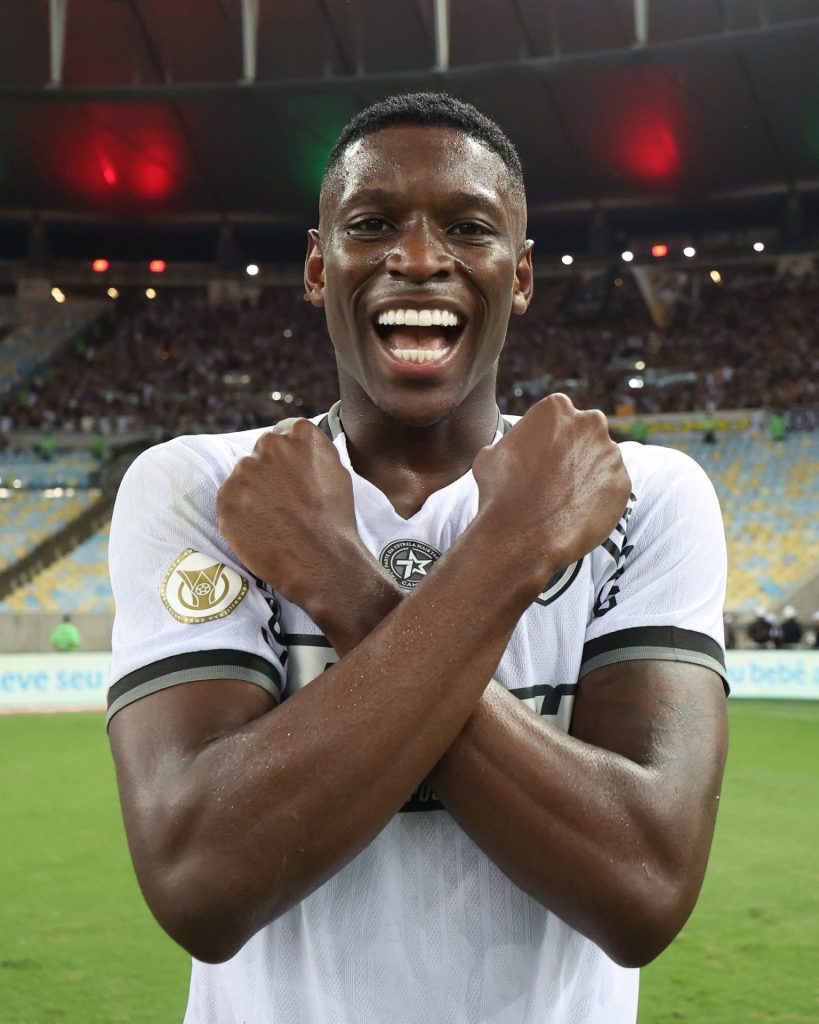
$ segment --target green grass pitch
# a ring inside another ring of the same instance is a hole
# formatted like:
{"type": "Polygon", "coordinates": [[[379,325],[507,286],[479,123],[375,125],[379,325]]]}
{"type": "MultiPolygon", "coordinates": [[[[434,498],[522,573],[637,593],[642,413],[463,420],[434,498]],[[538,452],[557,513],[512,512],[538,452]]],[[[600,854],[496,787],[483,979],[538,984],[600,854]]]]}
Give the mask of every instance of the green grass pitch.
{"type": "MultiPolygon", "coordinates": [[[[0,1024],[111,1024],[177,1024],[183,1019],[189,960],[160,930],[143,904],[130,865],[118,808],[113,773],[101,714],[0,717],[0,1024]]],[[[716,839],[703,894],[692,919],[670,949],[643,972],[640,1024],[753,1024],[759,1022],[802,1024],[819,1018],[819,703],[733,701],[730,705],[732,741],[716,839]]]]}

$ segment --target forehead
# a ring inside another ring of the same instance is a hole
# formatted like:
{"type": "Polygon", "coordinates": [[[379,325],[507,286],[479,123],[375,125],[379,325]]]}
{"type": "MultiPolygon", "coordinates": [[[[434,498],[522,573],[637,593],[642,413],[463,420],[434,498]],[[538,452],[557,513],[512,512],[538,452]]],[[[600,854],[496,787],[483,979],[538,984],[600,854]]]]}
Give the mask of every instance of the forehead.
{"type": "Polygon", "coordinates": [[[475,192],[504,205],[511,203],[512,192],[509,172],[501,158],[483,144],[457,128],[408,125],[388,127],[354,142],[346,150],[327,180],[324,197],[333,208],[351,202],[361,190],[378,189],[407,196],[475,192]]]}

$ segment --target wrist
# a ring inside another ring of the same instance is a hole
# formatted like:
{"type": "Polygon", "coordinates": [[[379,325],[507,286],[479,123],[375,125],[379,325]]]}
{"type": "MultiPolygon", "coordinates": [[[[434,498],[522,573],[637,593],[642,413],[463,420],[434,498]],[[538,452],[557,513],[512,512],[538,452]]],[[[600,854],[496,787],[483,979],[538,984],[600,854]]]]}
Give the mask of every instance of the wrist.
{"type": "Polygon", "coordinates": [[[313,589],[308,601],[302,606],[332,644],[337,653],[342,656],[364,639],[401,601],[404,594],[357,538],[338,553],[337,564],[341,570],[327,585],[313,589]]]}
{"type": "Polygon", "coordinates": [[[511,609],[521,615],[545,588],[548,582],[560,567],[557,560],[549,554],[544,543],[545,537],[540,535],[536,538],[527,537],[514,522],[501,520],[490,510],[481,510],[463,537],[464,544],[481,553],[474,556],[493,578],[498,589],[508,601],[511,609]]]}

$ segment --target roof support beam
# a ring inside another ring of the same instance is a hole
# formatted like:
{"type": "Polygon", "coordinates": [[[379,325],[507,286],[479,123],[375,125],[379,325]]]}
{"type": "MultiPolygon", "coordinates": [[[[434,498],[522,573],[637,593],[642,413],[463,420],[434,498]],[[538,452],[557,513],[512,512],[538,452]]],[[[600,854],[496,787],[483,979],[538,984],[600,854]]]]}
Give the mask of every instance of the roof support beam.
{"type": "MultiPolygon", "coordinates": [[[[819,34],[819,17],[813,16],[786,22],[773,23],[767,28],[753,27],[651,43],[643,47],[632,46],[609,50],[449,67],[444,73],[452,83],[499,78],[511,79],[533,75],[557,75],[588,69],[598,70],[610,67],[644,67],[758,40],[766,40],[810,33],[819,34]]],[[[0,85],[0,101],[41,102],[46,98],[53,102],[80,103],[95,101],[143,102],[148,99],[167,100],[227,94],[240,87],[238,83],[220,81],[155,85],[60,87],[45,95],[42,87],[0,85]]],[[[302,76],[256,81],[252,87],[260,93],[293,95],[298,94],[324,93],[329,89],[359,88],[363,85],[387,88],[429,86],[430,67],[413,69],[399,69],[362,75],[349,72],[320,76],[302,76]]],[[[315,0],[320,6],[325,0],[315,0]]]]}
{"type": "Polygon", "coordinates": [[[50,74],[49,87],[58,88],[62,86],[65,45],[65,31],[68,0],[49,0],[50,64],[50,74]]]}
{"type": "Polygon", "coordinates": [[[648,43],[649,15],[648,6],[649,0],[634,0],[635,46],[644,46],[648,43]]]}
{"type": "Polygon", "coordinates": [[[242,0],[241,12],[242,16],[242,39],[243,66],[242,84],[252,84],[256,81],[259,8],[258,0],[242,0]]]}
{"type": "Polygon", "coordinates": [[[435,0],[434,5],[435,46],[436,56],[435,69],[439,72],[446,72],[449,68],[449,0],[435,0]]]}

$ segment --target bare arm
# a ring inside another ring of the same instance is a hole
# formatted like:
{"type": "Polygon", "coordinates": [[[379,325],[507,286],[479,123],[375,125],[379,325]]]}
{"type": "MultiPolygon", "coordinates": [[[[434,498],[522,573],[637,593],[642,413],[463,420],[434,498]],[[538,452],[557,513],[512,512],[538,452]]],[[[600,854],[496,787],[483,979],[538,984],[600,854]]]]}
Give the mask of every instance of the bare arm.
{"type": "MultiPolygon", "coordinates": [[[[516,884],[602,947],[614,960],[631,967],[649,963],[676,935],[690,915],[702,885],[714,829],[727,746],[727,710],[722,681],[710,670],[682,662],[628,661],[593,671],[580,682],[570,736],[545,721],[494,681],[489,684],[465,726],[428,777],[438,796],[463,828],[516,884]]],[[[326,624],[341,653],[356,629],[337,604],[336,622],[326,624]]]]}
{"type": "Polygon", "coordinates": [[[600,946],[613,958],[625,966],[641,966],[656,956],[677,934],[693,908],[702,884],[714,828],[727,743],[726,705],[721,679],[707,668],[664,661],[631,661],[595,670],[581,681],[570,736],[541,719],[496,683],[490,685],[467,724],[432,773],[430,781],[452,815],[514,882],[600,946]]]}
{"type": "MultiPolygon", "coordinates": [[[[701,886],[712,839],[727,744],[726,702],[720,678],[708,669],[682,662],[634,660],[595,670],[581,680],[569,736],[524,706],[497,683],[490,683],[465,726],[431,774],[430,782],[453,816],[494,861],[524,890],[599,944],[618,962],[631,965],[647,963],[674,938],[691,912],[701,886]]],[[[338,601],[335,622],[323,623],[337,650],[343,653],[353,631],[338,601]]]]}
{"type": "Polygon", "coordinates": [[[577,412],[563,396],[556,396],[541,403],[494,448],[480,451],[473,469],[483,477],[481,513],[421,587],[400,603],[357,537],[349,478],[325,436],[302,420],[284,435],[266,434],[253,458],[242,460],[220,492],[221,529],[244,564],[306,610],[346,654],[342,660],[276,710],[266,694],[237,681],[188,683],[144,698],[121,710],[112,721],[111,736],[127,833],[136,870],[149,905],[167,931],[199,959],[222,960],[234,954],[249,937],[335,873],[375,836],[446,751],[476,706],[499,661],[518,618],[557,567],[580,557],[607,536],[625,505],[630,483],[601,416],[577,412]],[[325,567],[343,564],[347,611],[337,627],[328,621],[336,604],[325,567]],[[554,521],[560,546],[532,560],[544,521],[554,521]],[[509,564],[523,565],[515,589],[496,587],[509,564]],[[492,603],[490,624],[473,612],[492,603]],[[545,437],[552,460],[541,457],[545,437]]]}
{"type": "Polygon", "coordinates": [[[471,600],[482,594],[489,600],[492,581],[488,573],[474,571],[480,530],[451,551],[424,591],[410,596],[345,658],[276,709],[263,690],[239,681],[203,681],[172,687],[127,706],[114,717],[110,731],[126,828],[134,864],[147,901],[164,928],[198,959],[218,961],[231,957],[258,929],[312,891],[359,852],[390,819],[455,738],[492,675],[519,615],[534,595],[509,595],[490,630],[470,613],[471,600]]]}

